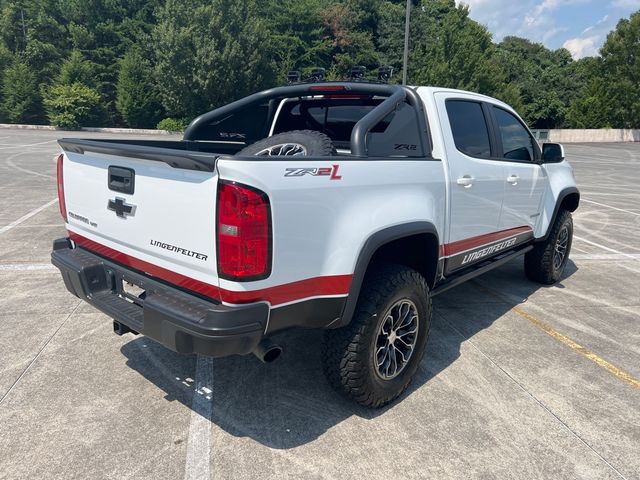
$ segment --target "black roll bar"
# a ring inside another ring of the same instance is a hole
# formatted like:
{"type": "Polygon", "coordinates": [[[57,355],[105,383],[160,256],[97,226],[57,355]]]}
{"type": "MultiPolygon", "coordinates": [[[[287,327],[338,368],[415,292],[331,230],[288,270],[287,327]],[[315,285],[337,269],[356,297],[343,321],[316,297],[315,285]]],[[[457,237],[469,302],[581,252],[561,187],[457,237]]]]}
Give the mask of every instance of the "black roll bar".
{"type": "Polygon", "coordinates": [[[274,99],[320,95],[351,94],[363,94],[389,96],[383,102],[357,122],[353,129],[351,136],[351,155],[365,157],[367,153],[366,138],[370,130],[384,118],[395,111],[399,104],[406,100],[415,110],[419,129],[422,134],[420,140],[423,152],[430,156],[431,148],[430,136],[422,101],[413,88],[396,85],[359,82],[326,82],[298,84],[273,88],[251,95],[201,115],[194,119],[185,131],[183,140],[196,141],[203,130],[213,123],[223,120],[236,111],[274,99]]]}
{"type": "Polygon", "coordinates": [[[403,88],[397,88],[396,91],[379,105],[368,113],[356,123],[352,131],[350,140],[351,146],[351,154],[355,156],[364,157],[367,155],[366,135],[370,130],[391,113],[395,111],[399,104],[405,101],[406,94],[403,88]]]}

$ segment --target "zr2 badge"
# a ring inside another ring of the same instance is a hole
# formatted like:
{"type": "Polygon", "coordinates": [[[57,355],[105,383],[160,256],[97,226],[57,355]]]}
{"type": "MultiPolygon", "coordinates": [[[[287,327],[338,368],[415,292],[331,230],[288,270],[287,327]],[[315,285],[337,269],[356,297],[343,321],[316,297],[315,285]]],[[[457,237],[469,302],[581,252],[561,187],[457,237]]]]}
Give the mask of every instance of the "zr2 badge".
{"type": "Polygon", "coordinates": [[[302,177],[307,175],[314,176],[326,176],[330,178],[330,180],[338,180],[342,179],[342,176],[338,174],[338,172],[340,165],[332,165],[332,167],[315,167],[293,168],[286,168],[284,176],[287,177],[302,177]]]}

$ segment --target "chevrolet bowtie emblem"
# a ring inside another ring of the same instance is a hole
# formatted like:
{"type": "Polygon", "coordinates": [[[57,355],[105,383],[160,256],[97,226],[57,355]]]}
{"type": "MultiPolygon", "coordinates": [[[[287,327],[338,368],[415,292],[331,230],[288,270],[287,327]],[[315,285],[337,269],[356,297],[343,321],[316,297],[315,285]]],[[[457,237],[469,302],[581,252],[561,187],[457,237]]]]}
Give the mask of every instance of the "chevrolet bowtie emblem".
{"type": "Polygon", "coordinates": [[[114,211],[118,217],[122,218],[126,218],[128,216],[133,216],[135,213],[136,206],[125,203],[127,202],[122,198],[117,197],[113,200],[109,200],[107,209],[114,211]]]}

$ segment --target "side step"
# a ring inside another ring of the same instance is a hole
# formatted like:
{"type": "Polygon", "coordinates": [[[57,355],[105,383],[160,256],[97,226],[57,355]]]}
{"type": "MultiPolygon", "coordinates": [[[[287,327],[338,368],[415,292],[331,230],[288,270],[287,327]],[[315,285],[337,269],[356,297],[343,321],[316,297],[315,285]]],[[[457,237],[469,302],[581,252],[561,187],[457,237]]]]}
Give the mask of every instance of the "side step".
{"type": "Polygon", "coordinates": [[[500,256],[486,264],[480,267],[464,272],[458,274],[454,274],[447,278],[444,282],[439,284],[432,290],[431,295],[432,297],[450,289],[475,277],[483,274],[508,262],[517,257],[526,253],[534,248],[532,244],[523,248],[500,256]]]}

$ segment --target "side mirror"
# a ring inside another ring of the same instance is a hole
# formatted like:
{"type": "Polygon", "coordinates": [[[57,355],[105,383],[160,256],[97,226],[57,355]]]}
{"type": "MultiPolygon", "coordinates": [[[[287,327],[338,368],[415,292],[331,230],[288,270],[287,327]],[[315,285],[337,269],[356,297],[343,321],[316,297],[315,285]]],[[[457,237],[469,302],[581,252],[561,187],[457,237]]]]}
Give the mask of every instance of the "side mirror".
{"type": "Polygon", "coordinates": [[[557,163],[562,162],[565,158],[565,154],[563,145],[558,143],[544,143],[542,149],[542,163],[557,163]]]}

